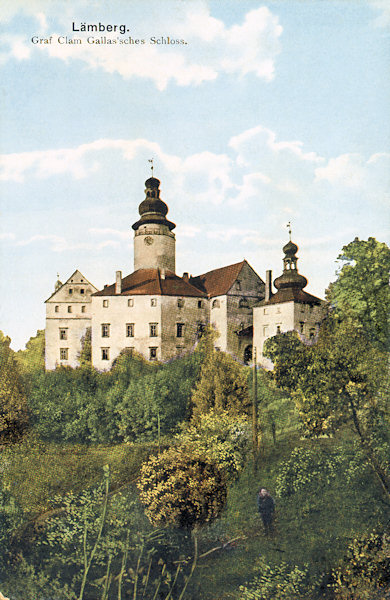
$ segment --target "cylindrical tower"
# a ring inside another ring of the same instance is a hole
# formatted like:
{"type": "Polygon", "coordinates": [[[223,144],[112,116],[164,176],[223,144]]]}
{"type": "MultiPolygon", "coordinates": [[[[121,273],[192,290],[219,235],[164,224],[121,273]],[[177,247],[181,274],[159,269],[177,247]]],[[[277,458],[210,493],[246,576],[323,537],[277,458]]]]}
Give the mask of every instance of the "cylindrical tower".
{"type": "Polygon", "coordinates": [[[140,219],[131,226],[135,230],[134,239],[134,270],[149,268],[156,268],[167,269],[175,273],[175,235],[172,231],[177,225],[167,220],[168,206],[160,199],[159,180],[151,176],[145,183],[145,188],[146,198],[139,206],[140,219]]]}

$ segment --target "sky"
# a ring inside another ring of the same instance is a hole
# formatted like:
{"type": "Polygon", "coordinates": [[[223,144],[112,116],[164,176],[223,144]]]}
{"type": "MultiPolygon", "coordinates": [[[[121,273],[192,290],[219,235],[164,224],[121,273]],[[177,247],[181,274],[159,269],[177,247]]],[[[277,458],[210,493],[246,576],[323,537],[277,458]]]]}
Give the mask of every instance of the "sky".
{"type": "Polygon", "coordinates": [[[176,223],[177,273],[197,274],[246,259],[264,280],[267,268],[277,277],[282,271],[282,247],[288,240],[287,222],[291,222],[293,240],[299,247],[298,270],[310,280],[306,291],[321,297],[336,274],[341,248],[355,238],[388,241],[390,150],[389,90],[390,86],[389,49],[390,3],[386,0],[134,0],[2,0],[0,15],[0,299],[0,329],[11,337],[13,349],[21,348],[45,323],[45,300],[52,294],[58,274],[64,283],[77,268],[98,288],[114,281],[116,269],[128,275],[133,269],[133,224],[138,218],[138,206],[144,198],[144,181],[151,175],[149,159],[154,161],[154,175],[161,180],[161,197],[169,206],[168,218],[176,223]],[[83,25],[100,25],[104,32],[81,31],[83,25]],[[108,26],[118,25],[117,31],[106,31],[108,26]]]}

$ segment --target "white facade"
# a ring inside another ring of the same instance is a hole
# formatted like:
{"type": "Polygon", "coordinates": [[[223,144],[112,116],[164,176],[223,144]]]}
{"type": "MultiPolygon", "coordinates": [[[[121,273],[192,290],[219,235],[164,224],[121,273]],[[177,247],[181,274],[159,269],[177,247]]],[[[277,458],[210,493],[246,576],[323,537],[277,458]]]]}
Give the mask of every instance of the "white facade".
{"type": "Polygon", "coordinates": [[[87,328],[91,326],[92,315],[91,306],[91,295],[98,290],[78,271],[75,271],[64,284],[57,283],[56,290],[46,302],[45,354],[45,366],[48,371],[60,366],[69,366],[74,368],[78,366],[78,357],[81,350],[81,341],[86,332],[87,328]]]}
{"type": "Polygon", "coordinates": [[[297,331],[301,337],[303,341],[309,341],[316,338],[322,320],[324,316],[324,305],[315,305],[293,302],[295,301],[258,306],[253,309],[253,347],[256,349],[257,361],[263,367],[268,369],[272,368],[272,364],[270,360],[263,356],[263,347],[266,340],[280,333],[285,333],[291,331],[297,331]]]}

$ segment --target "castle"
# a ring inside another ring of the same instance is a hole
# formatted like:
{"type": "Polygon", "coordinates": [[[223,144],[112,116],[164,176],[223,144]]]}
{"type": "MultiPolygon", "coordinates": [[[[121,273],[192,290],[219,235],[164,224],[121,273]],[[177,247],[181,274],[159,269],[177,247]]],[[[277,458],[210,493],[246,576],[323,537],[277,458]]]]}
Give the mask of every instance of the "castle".
{"type": "Polygon", "coordinates": [[[302,290],[308,281],[297,272],[296,245],[290,241],[283,249],[285,253],[283,275],[275,280],[276,294],[272,293],[271,272],[267,271],[266,284],[245,260],[194,277],[184,272],[182,277],[176,275],[175,224],[167,219],[168,207],[160,197],[160,181],[152,176],[145,183],[145,198],[139,205],[139,219],[133,224],[134,236],[134,271],[122,278],[122,271],[116,271],[115,282],[99,290],[76,270],[64,284],[57,280],[54,293],[46,300],[45,363],[47,371],[61,365],[76,368],[87,328],[91,328],[92,362],[95,368],[102,371],[109,370],[117,357],[125,349],[136,351],[149,360],[166,361],[187,352],[191,351],[207,325],[211,325],[217,332],[215,347],[232,355],[243,362],[249,362],[252,357],[252,345],[256,347],[258,361],[265,366],[270,366],[261,354],[265,339],[279,332],[295,329],[303,335],[313,336],[320,324],[323,301],[302,290]]]}

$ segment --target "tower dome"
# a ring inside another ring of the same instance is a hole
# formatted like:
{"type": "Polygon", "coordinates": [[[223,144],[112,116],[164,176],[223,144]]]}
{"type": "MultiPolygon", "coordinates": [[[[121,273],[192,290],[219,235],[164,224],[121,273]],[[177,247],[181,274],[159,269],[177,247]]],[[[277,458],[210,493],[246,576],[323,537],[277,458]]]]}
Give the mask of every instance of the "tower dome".
{"type": "Polygon", "coordinates": [[[157,178],[151,177],[145,181],[145,199],[140,203],[139,208],[140,219],[131,226],[135,231],[138,230],[141,225],[150,224],[157,224],[166,225],[171,232],[176,226],[176,225],[165,218],[168,212],[168,206],[160,198],[160,182],[157,178]]]}
{"type": "Polygon", "coordinates": [[[298,273],[297,266],[297,259],[296,253],[298,250],[298,246],[290,240],[283,248],[283,251],[285,255],[283,259],[284,267],[282,275],[275,279],[274,285],[278,290],[287,288],[302,289],[307,285],[308,281],[304,276],[298,273]]]}

